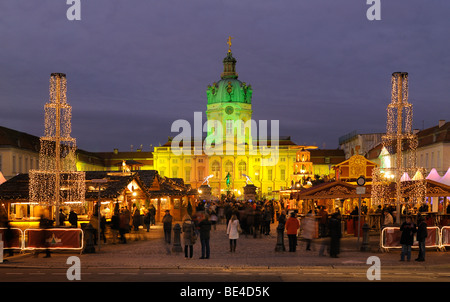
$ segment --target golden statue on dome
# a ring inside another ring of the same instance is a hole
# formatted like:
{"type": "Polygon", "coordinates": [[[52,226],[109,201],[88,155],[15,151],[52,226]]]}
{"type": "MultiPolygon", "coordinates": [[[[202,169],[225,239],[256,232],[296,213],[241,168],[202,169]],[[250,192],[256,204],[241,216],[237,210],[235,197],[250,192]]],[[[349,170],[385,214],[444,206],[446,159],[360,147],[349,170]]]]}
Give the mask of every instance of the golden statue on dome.
{"type": "Polygon", "coordinates": [[[227,42],[228,48],[228,52],[231,53],[231,46],[232,44],[231,39],[233,39],[233,37],[229,36],[227,42]]]}

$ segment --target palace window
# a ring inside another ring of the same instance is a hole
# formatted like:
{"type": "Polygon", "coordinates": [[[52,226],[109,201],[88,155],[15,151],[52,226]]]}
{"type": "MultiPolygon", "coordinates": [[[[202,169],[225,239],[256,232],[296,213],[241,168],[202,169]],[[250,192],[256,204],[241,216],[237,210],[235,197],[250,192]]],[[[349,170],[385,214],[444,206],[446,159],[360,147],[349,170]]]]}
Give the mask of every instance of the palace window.
{"type": "Polygon", "coordinates": [[[204,178],[204,169],[205,168],[201,167],[200,168],[199,167],[197,171],[198,175],[198,180],[203,180],[204,178]]]}
{"type": "Polygon", "coordinates": [[[259,171],[258,167],[254,167],[255,180],[259,181],[260,179],[260,169],[259,171]]]}
{"type": "Polygon", "coordinates": [[[185,169],[185,182],[190,182],[191,169],[185,169]]]}
{"type": "Polygon", "coordinates": [[[227,120],[226,123],[226,135],[231,135],[231,137],[234,133],[233,132],[234,124],[233,120],[227,120]]]}
{"type": "Polygon", "coordinates": [[[211,170],[215,178],[219,178],[220,176],[220,165],[218,161],[215,161],[212,163],[211,170]]]}
{"type": "Polygon", "coordinates": [[[243,178],[245,177],[241,174],[246,174],[246,163],[243,161],[241,161],[238,166],[239,178],[243,178]]]}
{"type": "Polygon", "coordinates": [[[178,167],[173,167],[172,170],[172,178],[178,178],[178,167]]]}
{"type": "Polygon", "coordinates": [[[227,161],[225,164],[225,172],[231,172],[229,173],[233,172],[233,163],[231,161],[227,161]]]}

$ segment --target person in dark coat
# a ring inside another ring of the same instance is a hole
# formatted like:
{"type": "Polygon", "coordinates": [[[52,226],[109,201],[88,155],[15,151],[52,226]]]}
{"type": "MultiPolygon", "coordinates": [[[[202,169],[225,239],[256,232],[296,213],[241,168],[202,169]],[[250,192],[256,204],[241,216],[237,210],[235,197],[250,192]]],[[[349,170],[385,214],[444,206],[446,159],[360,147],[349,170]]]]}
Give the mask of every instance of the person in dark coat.
{"type": "Polygon", "coordinates": [[[254,217],[254,238],[257,238],[259,231],[259,237],[261,237],[261,227],[262,215],[261,210],[259,206],[257,206],[255,210],[254,217]]]}
{"type": "Polygon", "coordinates": [[[262,216],[263,222],[263,231],[264,235],[270,235],[270,224],[272,220],[271,212],[270,211],[268,207],[266,206],[264,210],[262,216]]]}
{"type": "Polygon", "coordinates": [[[181,229],[184,234],[183,239],[184,237],[184,241],[185,249],[184,247],[185,255],[185,259],[192,258],[193,256],[193,246],[195,243],[196,234],[195,231],[195,224],[192,220],[190,216],[186,214],[183,219],[182,227],[181,229]]]}
{"type": "Polygon", "coordinates": [[[285,229],[283,228],[285,228],[286,220],[287,220],[286,216],[286,212],[284,210],[280,212],[282,213],[278,216],[278,223],[279,221],[278,227],[285,229]]]}
{"type": "Polygon", "coordinates": [[[9,256],[13,256],[14,254],[14,250],[12,246],[15,238],[14,237],[14,232],[11,227],[10,221],[6,221],[6,228],[4,231],[4,241],[5,247],[4,245],[4,250],[7,251],[9,256]]]}
{"type": "Polygon", "coordinates": [[[163,228],[165,237],[165,242],[168,244],[172,243],[171,242],[171,238],[172,224],[173,218],[170,214],[170,211],[166,209],[165,214],[162,220],[163,224],[163,228]]]}
{"type": "Polygon", "coordinates": [[[340,239],[342,235],[341,230],[341,221],[340,217],[338,213],[334,213],[331,217],[329,221],[330,246],[330,257],[334,258],[338,258],[338,254],[340,253],[340,239]]]}
{"type": "Polygon", "coordinates": [[[421,216],[419,216],[418,219],[417,235],[416,235],[418,243],[419,243],[419,251],[418,258],[414,260],[416,261],[425,261],[425,242],[428,235],[427,229],[427,225],[424,218],[421,216]]]}
{"type": "Polygon", "coordinates": [[[140,224],[141,220],[140,211],[137,206],[134,208],[133,215],[133,223],[134,231],[138,232],[139,231],[139,227],[141,223],[140,224]]]}
{"type": "Polygon", "coordinates": [[[115,244],[118,236],[118,234],[120,227],[120,218],[118,210],[116,211],[114,211],[114,213],[111,218],[111,229],[112,243],[115,244]]]}
{"type": "Polygon", "coordinates": [[[129,232],[129,222],[128,218],[126,214],[122,212],[122,213],[119,214],[119,226],[120,242],[125,244],[127,243],[126,236],[125,234],[129,232]]]}
{"type": "Polygon", "coordinates": [[[64,226],[64,221],[66,220],[66,216],[61,208],[59,211],[60,212],[59,215],[59,226],[64,226]]]}
{"type": "Polygon", "coordinates": [[[156,215],[156,209],[154,205],[152,204],[151,203],[149,210],[149,211],[151,215],[151,220],[150,218],[151,224],[151,225],[155,225],[156,223],[155,219],[156,215]]]}
{"type": "Polygon", "coordinates": [[[74,210],[71,210],[69,214],[68,220],[71,225],[71,227],[77,228],[78,224],[78,217],[76,213],[75,214],[74,210]]]}
{"type": "MultiPolygon", "coordinates": [[[[49,237],[47,229],[48,229],[54,226],[53,225],[54,221],[47,218],[43,215],[41,215],[39,222],[39,227],[42,231],[43,232],[42,239],[42,245],[46,247],[45,251],[46,255],[45,254],[44,258],[48,258],[51,257],[51,253],[49,247],[49,243],[45,240],[49,237]]],[[[39,252],[37,249],[35,252],[35,257],[38,257],[39,252]]]]}
{"type": "Polygon", "coordinates": [[[103,239],[103,242],[106,243],[106,222],[107,224],[106,218],[103,214],[100,219],[100,236],[99,240],[103,239]]]}
{"type": "Polygon", "coordinates": [[[210,257],[210,239],[211,223],[209,219],[208,215],[205,215],[203,219],[203,220],[200,221],[198,225],[199,229],[201,245],[202,249],[202,255],[199,259],[209,259],[210,257]]]}
{"type": "Polygon", "coordinates": [[[401,246],[402,244],[401,260],[399,261],[404,261],[406,255],[407,261],[410,261],[411,257],[411,248],[413,244],[414,240],[414,235],[417,231],[416,225],[412,222],[411,217],[408,216],[405,222],[401,225],[400,230],[402,233],[400,241],[401,246]]]}
{"type": "Polygon", "coordinates": [[[148,232],[149,232],[151,224],[152,217],[151,217],[152,215],[150,211],[150,208],[149,208],[144,217],[144,223],[146,227],[147,231],[148,232]]]}

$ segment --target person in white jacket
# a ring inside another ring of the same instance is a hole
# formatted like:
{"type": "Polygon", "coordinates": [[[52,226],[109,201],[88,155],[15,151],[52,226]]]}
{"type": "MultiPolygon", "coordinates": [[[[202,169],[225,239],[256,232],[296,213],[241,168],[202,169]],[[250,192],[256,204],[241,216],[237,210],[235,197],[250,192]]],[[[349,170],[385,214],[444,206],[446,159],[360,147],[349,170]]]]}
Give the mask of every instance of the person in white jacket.
{"type": "Polygon", "coordinates": [[[236,250],[236,246],[237,240],[239,237],[239,221],[236,215],[234,213],[231,217],[227,227],[227,235],[229,236],[230,244],[230,252],[235,252],[236,250]]]}
{"type": "Polygon", "coordinates": [[[304,219],[303,226],[303,238],[307,241],[306,250],[311,250],[311,244],[315,234],[315,219],[311,211],[310,210],[304,219]]]}

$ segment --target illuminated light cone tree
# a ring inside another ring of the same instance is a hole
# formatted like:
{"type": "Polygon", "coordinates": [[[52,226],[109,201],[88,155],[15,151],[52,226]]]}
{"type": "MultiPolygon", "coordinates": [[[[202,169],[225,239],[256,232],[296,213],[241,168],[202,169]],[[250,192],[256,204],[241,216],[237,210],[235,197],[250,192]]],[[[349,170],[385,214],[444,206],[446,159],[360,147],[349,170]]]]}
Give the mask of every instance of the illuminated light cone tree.
{"type": "Polygon", "coordinates": [[[76,165],[76,140],[71,137],[71,107],[67,102],[67,86],[66,75],[61,73],[52,73],[50,80],[50,97],[49,102],[45,104],[45,134],[40,139],[39,170],[32,170],[29,172],[30,180],[29,190],[30,202],[54,208],[54,215],[57,225],[59,222],[59,210],[61,206],[69,205],[72,207],[79,207],[84,206],[85,200],[85,172],[77,172],[76,165]]]}
{"type": "Polygon", "coordinates": [[[386,133],[383,137],[383,150],[387,150],[387,152],[381,166],[374,169],[373,173],[372,192],[372,199],[375,204],[389,204],[394,198],[396,206],[396,222],[400,224],[400,213],[402,204],[411,204],[422,203],[425,199],[426,190],[425,179],[425,172],[423,168],[417,166],[416,153],[416,149],[418,145],[418,140],[417,136],[412,129],[412,121],[413,109],[412,104],[408,102],[408,73],[402,72],[397,72],[392,74],[392,99],[387,108],[387,116],[386,133]]]}

